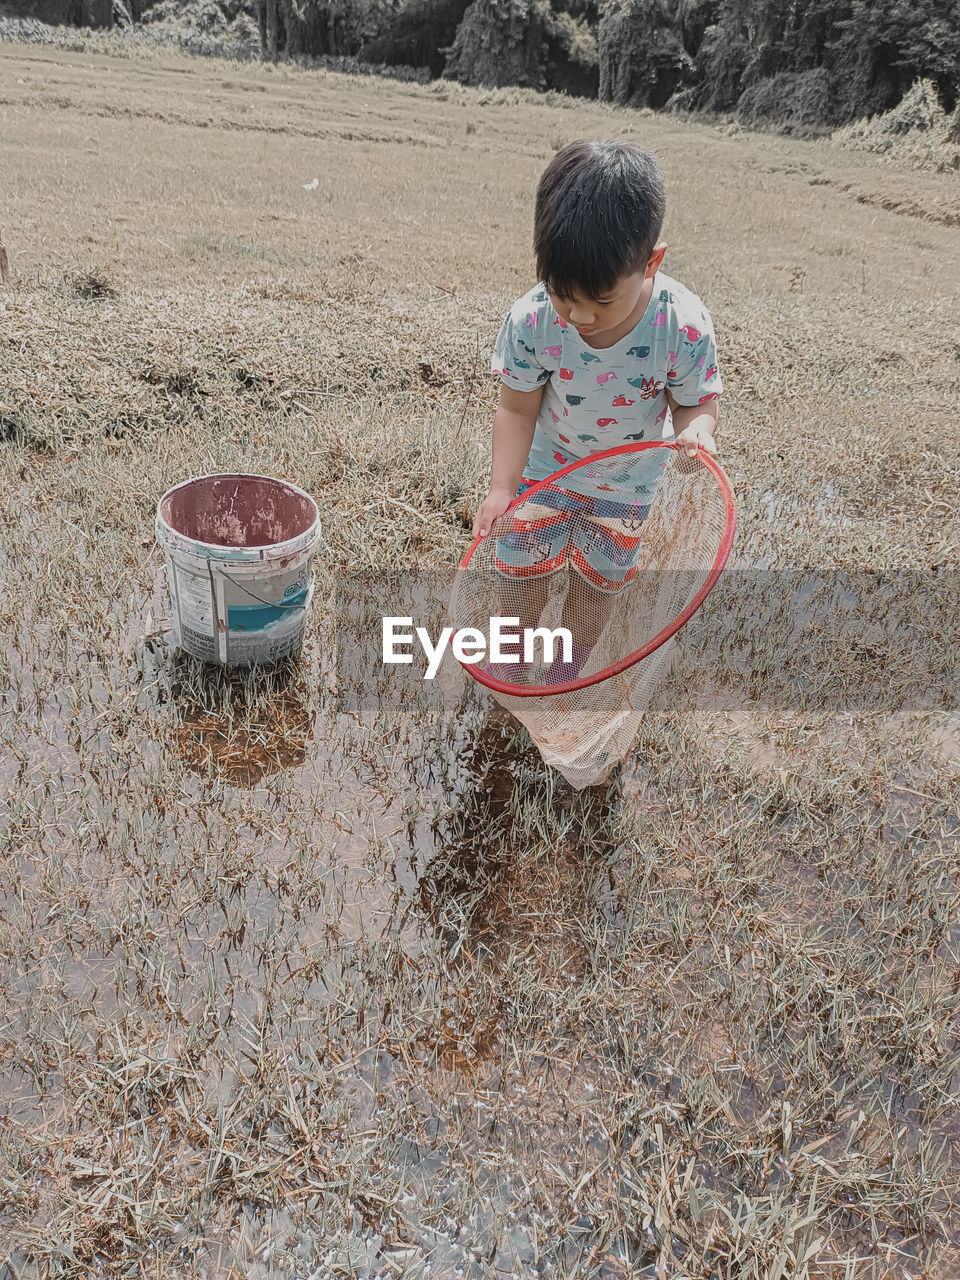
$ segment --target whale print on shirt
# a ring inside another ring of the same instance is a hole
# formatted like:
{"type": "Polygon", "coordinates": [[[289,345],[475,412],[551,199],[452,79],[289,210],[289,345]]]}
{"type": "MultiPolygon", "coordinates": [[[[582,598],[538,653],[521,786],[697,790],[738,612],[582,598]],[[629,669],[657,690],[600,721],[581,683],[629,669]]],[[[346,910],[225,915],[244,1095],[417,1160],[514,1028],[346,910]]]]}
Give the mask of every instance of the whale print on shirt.
{"type": "MultiPolygon", "coordinates": [[[[710,317],[701,301],[683,286],[660,274],[653,292],[655,301],[631,335],[608,351],[592,347],[559,316],[542,282],[515,303],[502,326],[492,363],[506,386],[524,391],[545,390],[523,475],[537,481],[587,455],[621,445],[660,440],[670,423],[666,389],[674,385],[678,397],[693,405],[722,390],[710,317]]],[[[638,452],[632,455],[630,486],[644,478],[655,492],[655,450],[648,455],[638,452]]],[[[612,486],[619,482],[605,476],[612,486]]]]}

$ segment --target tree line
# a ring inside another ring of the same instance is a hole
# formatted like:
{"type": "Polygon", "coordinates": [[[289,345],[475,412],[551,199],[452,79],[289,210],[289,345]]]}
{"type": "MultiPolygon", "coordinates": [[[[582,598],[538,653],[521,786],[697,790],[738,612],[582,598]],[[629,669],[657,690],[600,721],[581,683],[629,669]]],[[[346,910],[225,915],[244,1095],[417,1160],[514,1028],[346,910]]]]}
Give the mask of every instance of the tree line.
{"type": "Polygon", "coordinates": [[[960,0],[468,0],[254,0],[265,54],[346,54],[381,63],[411,65],[469,84],[516,85],[558,90],[630,106],[735,112],[752,121],[767,118],[794,125],[831,127],[894,107],[918,77],[931,78],[947,111],[955,108],[960,80],[960,0]]]}
{"type": "MultiPolygon", "coordinates": [[[[473,85],[514,85],[555,90],[630,106],[732,112],[749,121],[772,119],[786,125],[829,128],[894,107],[918,77],[933,80],[946,111],[955,109],[960,83],[960,0],[483,0],[207,0],[230,18],[242,11],[257,21],[264,57],[349,56],[380,64],[410,66],[473,85]]],[[[153,0],[19,0],[19,5],[45,19],[109,25],[111,9],[123,4],[137,17],[153,0]],[[59,7],[66,16],[50,18],[59,7]]]]}

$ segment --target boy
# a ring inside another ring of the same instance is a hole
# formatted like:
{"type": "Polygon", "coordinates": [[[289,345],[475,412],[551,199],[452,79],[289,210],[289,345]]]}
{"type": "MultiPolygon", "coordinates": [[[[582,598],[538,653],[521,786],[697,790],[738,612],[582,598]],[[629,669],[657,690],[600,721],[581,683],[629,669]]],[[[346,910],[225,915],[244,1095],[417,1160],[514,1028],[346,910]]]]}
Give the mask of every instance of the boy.
{"type": "MultiPolygon", "coordinates": [[[[697,296],[659,271],[667,246],[659,240],[665,208],[664,178],[655,157],[646,149],[625,142],[580,140],[559,151],[542,175],[536,194],[534,245],[540,282],[514,304],[498,335],[491,368],[501,379],[500,398],[493,425],[493,459],[489,493],[476,514],[473,536],[486,536],[515,496],[570,463],[631,441],[676,439],[690,458],[700,449],[714,456],[720,382],[711,318],[697,296]]],[[[543,552],[551,521],[538,521],[537,546],[519,533],[498,537],[497,567],[505,576],[524,580],[521,626],[535,625],[549,590],[545,578],[570,561],[571,582],[562,620],[575,637],[572,658],[553,661],[546,683],[559,684],[577,678],[610,613],[613,595],[632,579],[640,539],[604,538],[602,530],[569,545],[570,507],[555,511],[553,552],[543,552]]],[[[653,496],[662,464],[653,449],[638,459],[639,478],[649,455],[646,492],[653,496]]],[[[488,673],[509,683],[518,679],[508,664],[495,664],[488,673]]]]}

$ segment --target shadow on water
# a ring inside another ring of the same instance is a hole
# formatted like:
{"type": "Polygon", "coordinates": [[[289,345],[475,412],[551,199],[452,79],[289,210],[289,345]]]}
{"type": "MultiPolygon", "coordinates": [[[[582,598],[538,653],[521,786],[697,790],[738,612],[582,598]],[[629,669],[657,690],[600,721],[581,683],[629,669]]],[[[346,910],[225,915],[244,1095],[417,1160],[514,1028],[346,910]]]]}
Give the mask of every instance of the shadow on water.
{"type": "Polygon", "coordinates": [[[166,665],[167,678],[159,700],[169,700],[177,712],[169,737],[169,748],[193,771],[204,776],[213,770],[233,785],[254,787],[266,776],[303,764],[314,732],[315,715],[303,666],[289,658],[267,667],[225,668],[203,662],[181,652],[174,652],[166,665]]]}
{"type": "Polygon", "coordinates": [[[618,845],[614,835],[623,792],[619,772],[611,783],[577,792],[543,762],[528,734],[507,712],[495,705],[473,733],[465,738],[457,757],[450,811],[431,827],[435,851],[420,876],[418,891],[420,908],[455,956],[462,950],[477,959],[503,964],[511,951],[533,949],[543,953],[544,933],[550,936],[549,954],[559,954],[579,968],[573,954],[581,950],[578,925],[596,908],[588,899],[588,881],[608,864],[618,845]]]}

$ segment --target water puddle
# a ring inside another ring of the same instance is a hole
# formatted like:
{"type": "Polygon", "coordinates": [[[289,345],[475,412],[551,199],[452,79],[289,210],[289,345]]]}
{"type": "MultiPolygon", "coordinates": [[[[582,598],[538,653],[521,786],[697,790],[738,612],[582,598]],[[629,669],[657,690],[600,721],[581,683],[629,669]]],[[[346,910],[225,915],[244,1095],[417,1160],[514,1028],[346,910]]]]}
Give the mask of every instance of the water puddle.
{"type": "MultiPolygon", "coordinates": [[[[0,820],[0,1014],[7,1051],[2,1073],[4,1149],[28,1149],[42,1183],[36,1224],[69,1212],[81,1226],[91,1269],[115,1247],[119,1210],[88,1220],[93,1166],[116,1169],[116,1189],[127,1195],[138,1164],[130,1126],[147,1126],[158,1153],[149,1176],[195,1186],[217,1204],[195,1236],[254,1276],[294,1238],[305,1266],[330,1267],[320,1240],[363,1276],[424,1261],[477,1277],[586,1266],[618,1276],[627,1256],[655,1261],[659,1247],[642,1205],[662,1185],[664,1220],[690,1230],[689,1199],[670,1198],[691,1158],[706,1220],[722,1223],[743,1170],[742,1152],[767,1142],[795,1088],[777,1041],[760,1034],[789,996],[798,1006],[790,1034],[811,1036],[812,991],[832,999],[826,966],[868,944],[877,895],[886,893],[928,948],[914,998],[941,1010],[939,987],[960,938],[948,919],[958,826],[934,768],[949,765],[954,720],[906,713],[897,726],[836,716],[834,737],[799,711],[740,697],[684,701],[684,667],[645,720],[635,757],[611,786],[576,793],[545,766],[525,733],[470,682],[453,681],[433,699],[371,685],[369,704],[333,696],[320,623],[300,659],[263,672],[221,672],[169,651],[162,568],[149,562],[129,590],[83,585],[91,560],[74,561],[62,611],[27,604],[12,629],[0,765],[6,790],[0,820]],[[823,950],[790,968],[793,942],[806,936],[823,950]],[[859,830],[859,861],[843,839],[859,830]],[[865,781],[850,782],[854,755],[865,781]]],[[[904,1127],[920,1136],[921,1095],[905,1100],[877,1159],[904,1127]]],[[[848,1137],[839,1120],[820,1157],[838,1168],[848,1137]]],[[[890,1102],[857,1084],[856,1101],[871,1115],[890,1102]]],[[[788,1155],[822,1133],[787,1140],[788,1155]]],[[[942,1109],[930,1126],[946,1136],[942,1109]]]]}

